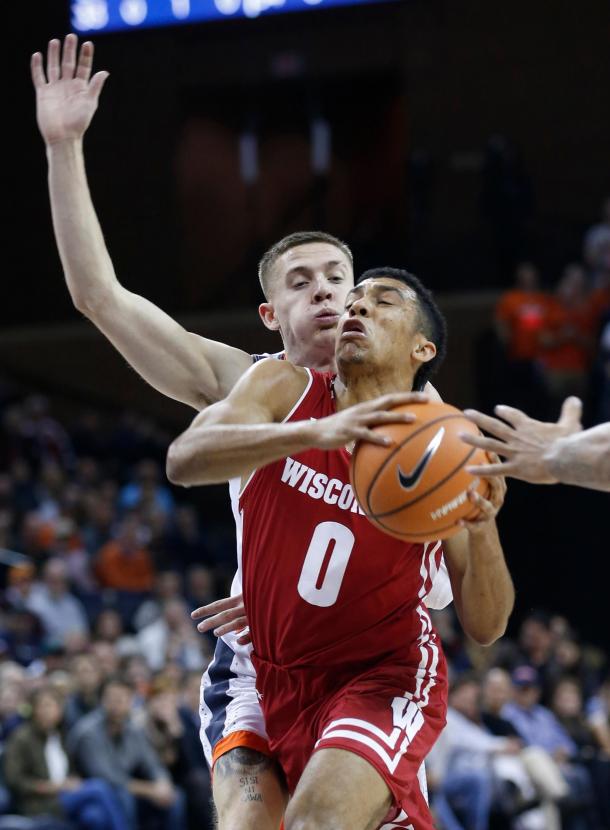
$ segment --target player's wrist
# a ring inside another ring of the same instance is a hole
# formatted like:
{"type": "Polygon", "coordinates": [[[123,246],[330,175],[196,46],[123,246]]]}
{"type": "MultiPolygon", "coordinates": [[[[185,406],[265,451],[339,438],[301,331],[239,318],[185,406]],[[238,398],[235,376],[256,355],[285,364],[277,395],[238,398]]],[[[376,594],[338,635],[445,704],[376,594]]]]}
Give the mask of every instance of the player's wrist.
{"type": "Polygon", "coordinates": [[[551,484],[557,484],[561,480],[563,469],[563,463],[562,459],[564,452],[566,439],[561,438],[554,441],[543,454],[541,459],[542,463],[543,473],[546,483],[551,484]]]}
{"type": "Polygon", "coordinates": [[[82,152],[83,146],[83,136],[78,137],[67,137],[50,141],[46,140],[45,144],[47,156],[49,160],[61,160],[79,156],[82,152]]]}

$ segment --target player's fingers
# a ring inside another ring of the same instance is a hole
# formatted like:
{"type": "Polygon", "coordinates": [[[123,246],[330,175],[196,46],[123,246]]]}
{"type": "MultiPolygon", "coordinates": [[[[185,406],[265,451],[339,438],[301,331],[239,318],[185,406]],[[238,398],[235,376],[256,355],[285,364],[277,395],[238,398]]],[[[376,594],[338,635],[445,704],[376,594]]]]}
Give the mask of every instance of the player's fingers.
{"type": "Polygon", "coordinates": [[[47,74],[49,82],[57,81],[60,76],[60,67],[59,63],[60,47],[60,41],[57,39],[53,39],[48,43],[47,62],[47,74]]]}
{"type": "Polygon", "coordinates": [[[106,81],[109,76],[109,72],[105,71],[100,71],[95,74],[91,80],[88,88],[90,96],[91,95],[95,98],[99,97],[106,81]]]}
{"type": "Polygon", "coordinates": [[[562,425],[574,429],[581,429],[582,406],[582,402],[579,398],[572,396],[566,399],[562,406],[559,422],[562,425]]]}
{"type": "Polygon", "coordinates": [[[214,636],[221,637],[231,632],[243,630],[247,623],[247,618],[243,615],[234,621],[218,627],[214,629],[214,636]]]}
{"type": "Polygon", "coordinates": [[[389,446],[394,443],[393,439],[388,436],[382,435],[364,427],[354,428],[350,435],[350,440],[364,441],[382,446],[389,446]]]}
{"type": "Polygon", "coordinates": [[[503,504],[507,488],[505,478],[503,477],[493,477],[488,479],[490,489],[486,499],[498,510],[503,504]]]}
{"type": "Polygon", "coordinates": [[[505,476],[511,474],[507,463],[497,463],[499,464],[485,465],[475,465],[466,467],[466,471],[472,475],[477,476],[482,476],[491,480],[492,477],[505,476]]]}
{"type": "Polygon", "coordinates": [[[76,64],[77,38],[75,34],[68,34],[64,40],[63,51],[61,61],[61,75],[62,79],[72,79],[74,76],[74,72],[76,64]]]}
{"type": "Polygon", "coordinates": [[[377,412],[366,413],[362,418],[362,423],[365,425],[375,425],[391,423],[412,423],[418,418],[414,413],[410,412],[375,411],[377,412]]]}
{"type": "Polygon", "coordinates": [[[197,619],[213,615],[232,608],[236,608],[243,603],[243,597],[242,593],[237,595],[221,599],[200,607],[191,612],[191,619],[197,619]]]}
{"type": "Polygon", "coordinates": [[[477,436],[466,433],[460,433],[459,436],[465,443],[488,451],[496,453],[503,457],[509,456],[514,450],[510,444],[483,436],[477,436]]]}
{"type": "Polygon", "coordinates": [[[46,78],[44,73],[42,53],[37,52],[32,55],[30,64],[32,80],[35,88],[40,88],[46,84],[46,78]]]}
{"type": "Polygon", "coordinates": [[[91,41],[85,41],[82,45],[80,50],[76,72],[76,76],[83,81],[88,82],[91,74],[93,64],[94,46],[91,41]]]}
{"type": "Polygon", "coordinates": [[[238,609],[234,609],[217,614],[210,617],[205,621],[198,624],[197,628],[202,633],[204,629],[206,630],[215,629],[223,625],[229,624],[244,616],[245,610],[243,606],[238,609]]]}
{"type": "Polygon", "coordinates": [[[516,427],[532,419],[520,410],[507,405],[498,405],[494,408],[494,412],[513,426],[516,427]]]}
{"type": "Polygon", "coordinates": [[[507,439],[513,434],[514,430],[502,421],[474,410],[465,410],[464,414],[480,428],[493,435],[498,438],[507,439]]]}
{"type": "Polygon", "coordinates": [[[236,638],[236,642],[240,645],[247,645],[252,642],[250,630],[249,628],[246,628],[243,633],[236,638]]]}

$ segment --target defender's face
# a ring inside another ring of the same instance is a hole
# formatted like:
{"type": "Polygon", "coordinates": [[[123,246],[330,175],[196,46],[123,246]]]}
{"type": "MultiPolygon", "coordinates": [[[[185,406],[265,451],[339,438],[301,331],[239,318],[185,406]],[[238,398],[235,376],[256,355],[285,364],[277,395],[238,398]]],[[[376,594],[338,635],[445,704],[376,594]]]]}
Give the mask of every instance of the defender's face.
{"type": "Polygon", "coordinates": [[[364,281],[349,292],[337,334],[336,355],[338,363],[365,363],[377,366],[392,365],[404,365],[406,358],[417,346],[418,340],[426,340],[419,332],[419,313],[417,297],[414,291],[400,281],[392,278],[380,277],[364,281]]]}
{"type": "Polygon", "coordinates": [[[266,326],[280,331],[286,348],[290,351],[300,352],[310,347],[316,350],[327,348],[329,361],[333,358],[335,335],[339,319],[343,311],[346,295],[353,286],[353,271],[351,263],[342,250],[329,243],[312,243],[291,248],[274,263],[269,302],[261,305],[260,312],[266,326]]]}

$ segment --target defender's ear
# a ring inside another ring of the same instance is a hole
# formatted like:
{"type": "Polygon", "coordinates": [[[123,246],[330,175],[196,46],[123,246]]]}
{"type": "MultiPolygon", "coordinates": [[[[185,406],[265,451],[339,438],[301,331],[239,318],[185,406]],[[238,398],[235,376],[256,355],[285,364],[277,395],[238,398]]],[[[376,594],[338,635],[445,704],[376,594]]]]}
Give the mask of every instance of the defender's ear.
{"type": "Polygon", "coordinates": [[[266,302],[259,305],[258,311],[261,319],[266,328],[273,331],[279,331],[280,327],[280,324],[275,314],[274,308],[272,304],[266,302]]]}

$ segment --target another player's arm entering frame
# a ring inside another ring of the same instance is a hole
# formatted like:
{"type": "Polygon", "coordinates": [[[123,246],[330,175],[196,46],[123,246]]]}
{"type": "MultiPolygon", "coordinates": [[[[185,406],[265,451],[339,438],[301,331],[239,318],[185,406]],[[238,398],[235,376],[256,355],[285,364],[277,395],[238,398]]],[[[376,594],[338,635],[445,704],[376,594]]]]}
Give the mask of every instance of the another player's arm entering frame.
{"type": "Polygon", "coordinates": [[[75,307],[95,324],[136,371],[152,386],[167,396],[185,403],[199,410],[209,403],[222,399],[252,363],[251,356],[240,350],[189,332],[151,302],[123,287],[117,278],[92,201],[87,180],[83,149],[83,137],[97,108],[98,100],[108,73],[99,72],[91,78],[94,44],[84,43],[78,55],[76,35],[67,35],[62,52],[58,39],[49,43],[45,76],[42,55],[37,52],[32,59],[32,77],[36,92],[38,125],[45,141],[49,170],[48,183],[55,236],[68,288],[75,307]]]}

